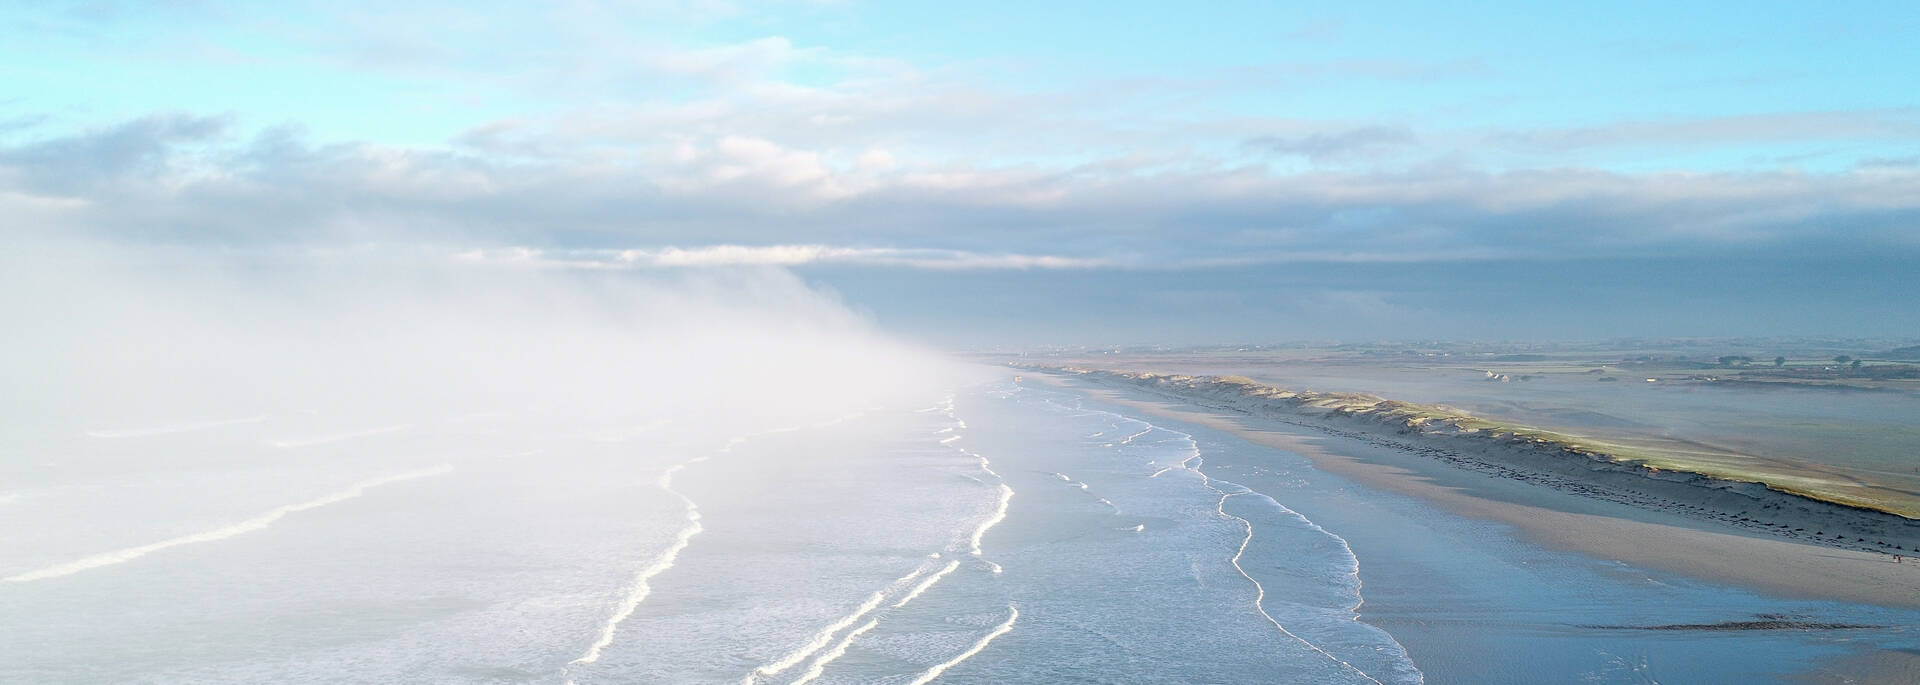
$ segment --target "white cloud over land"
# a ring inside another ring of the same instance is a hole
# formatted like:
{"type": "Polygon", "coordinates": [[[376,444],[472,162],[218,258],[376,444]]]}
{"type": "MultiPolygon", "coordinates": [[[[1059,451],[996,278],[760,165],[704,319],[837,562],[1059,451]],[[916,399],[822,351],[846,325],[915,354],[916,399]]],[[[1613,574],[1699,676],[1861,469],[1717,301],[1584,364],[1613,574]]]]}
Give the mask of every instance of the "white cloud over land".
{"type": "Polygon", "coordinates": [[[1493,172],[1443,165],[1400,171],[1329,171],[1290,173],[1226,162],[1175,169],[1122,157],[1055,170],[1029,165],[975,167],[866,150],[835,163],[833,150],[795,151],[766,142],[711,141],[683,160],[670,149],[613,160],[584,149],[521,160],[453,150],[370,144],[312,144],[281,130],[245,135],[224,120],[168,115],[0,146],[0,202],[13,234],[84,235],[111,242],[237,247],[383,245],[443,250],[486,261],[543,261],[605,267],[858,264],[921,268],[1077,269],[1303,261],[1403,261],[1679,254],[1704,255],[1767,251],[1920,251],[1920,167],[1886,163],[1826,173],[1791,171],[1628,173],[1576,168],[1493,172]],[[721,165],[707,159],[731,146],[748,148],[721,165]]]}
{"type": "Polygon", "coordinates": [[[541,249],[522,246],[461,251],[454,258],[464,263],[596,269],[830,265],[834,264],[942,269],[1083,269],[1118,265],[1110,260],[1006,253],[986,254],[955,250],[843,247],[817,245],[714,245],[684,248],[666,247],[655,249],[541,249]]]}

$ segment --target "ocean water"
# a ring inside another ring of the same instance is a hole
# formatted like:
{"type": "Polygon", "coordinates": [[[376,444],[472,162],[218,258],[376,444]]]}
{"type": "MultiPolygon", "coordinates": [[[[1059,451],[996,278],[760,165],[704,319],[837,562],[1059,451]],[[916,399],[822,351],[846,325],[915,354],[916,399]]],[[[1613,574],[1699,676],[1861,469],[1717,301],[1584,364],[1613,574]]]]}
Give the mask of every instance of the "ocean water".
{"type": "MultiPolygon", "coordinates": [[[[901,404],[702,416],[545,415],[506,411],[372,421],[304,414],[123,426],[49,426],[9,443],[12,478],[0,507],[0,682],[411,682],[610,683],[1240,682],[1411,683],[1428,676],[1393,631],[1458,642],[1443,671],[1495,678],[1643,682],[1671,655],[1690,649],[1737,656],[1740,636],[1684,637],[1578,626],[1670,622],[1637,602],[1679,603],[1705,620],[1780,604],[1716,587],[1649,583],[1646,575],[1525,547],[1484,528],[1350,487],[1288,455],[1177,422],[1144,419],[1078,391],[1006,378],[901,404]],[[1342,531],[1382,551],[1370,559],[1342,531]],[[1525,620],[1475,622],[1492,612],[1525,620]]],[[[1851,636],[1770,636],[1756,667],[1764,676],[1859,647],[1851,636]]],[[[1786,609],[1891,626],[1912,615],[1799,603],[1786,609]]],[[[1912,633],[1885,627],[1863,638],[1898,645],[1912,633]]]]}
{"type": "Polygon", "coordinates": [[[861,682],[994,681],[1063,682],[1242,681],[1281,676],[1318,682],[1416,682],[1421,676],[1389,634],[1354,619],[1361,586],[1345,541],[1271,499],[1206,473],[1193,435],[1086,405],[1073,394],[1005,381],[929,396],[920,406],[862,407],[775,425],[763,417],[582,417],[575,423],[503,412],[359,423],[315,415],[229,417],[156,425],[51,428],[12,443],[12,473],[0,525],[0,680],[11,682],[861,682]]]}

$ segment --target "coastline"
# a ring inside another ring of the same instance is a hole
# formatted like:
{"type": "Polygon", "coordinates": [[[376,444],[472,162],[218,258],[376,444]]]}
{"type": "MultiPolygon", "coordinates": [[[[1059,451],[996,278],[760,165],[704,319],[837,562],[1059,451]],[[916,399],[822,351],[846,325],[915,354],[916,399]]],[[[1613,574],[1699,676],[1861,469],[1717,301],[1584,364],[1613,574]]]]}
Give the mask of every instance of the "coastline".
{"type": "Polygon", "coordinates": [[[1692,441],[1669,439],[1662,447],[1615,437],[1598,437],[1479,417],[1444,405],[1412,403],[1361,393],[1284,389],[1240,376],[1205,376],[1068,368],[1061,369],[1232,406],[1237,410],[1317,419],[1320,424],[1374,430],[1384,429],[1398,436],[1417,435],[1428,442],[1466,443],[1476,448],[1498,447],[1505,451],[1504,461],[1524,460],[1545,461],[1533,466],[1554,469],[1571,462],[1592,470],[1628,472],[1647,480],[1683,481],[1695,486],[1726,489],[1751,489],[1756,486],[1825,504],[1894,515],[1889,524],[1920,523],[1920,493],[1868,483],[1807,464],[1785,469],[1781,460],[1762,460],[1692,441]]]}
{"type": "Polygon", "coordinates": [[[1078,385],[1105,399],[1159,416],[1201,424],[1305,457],[1317,467],[1371,487],[1420,499],[1454,514],[1513,526],[1524,539],[1543,546],[1746,587],[1777,596],[1850,602],[1909,609],[1920,608],[1920,561],[1898,564],[1874,542],[1911,549],[1920,541],[1920,526],[1889,514],[1818,501],[1752,484],[1698,484],[1699,477],[1649,478],[1605,460],[1576,462],[1494,443],[1389,429],[1380,423],[1235,399],[1231,393],[1194,391],[1193,378],[1042,368],[1046,382],[1078,385]],[[1834,544],[1833,531],[1848,531],[1846,543],[1834,544]]]}

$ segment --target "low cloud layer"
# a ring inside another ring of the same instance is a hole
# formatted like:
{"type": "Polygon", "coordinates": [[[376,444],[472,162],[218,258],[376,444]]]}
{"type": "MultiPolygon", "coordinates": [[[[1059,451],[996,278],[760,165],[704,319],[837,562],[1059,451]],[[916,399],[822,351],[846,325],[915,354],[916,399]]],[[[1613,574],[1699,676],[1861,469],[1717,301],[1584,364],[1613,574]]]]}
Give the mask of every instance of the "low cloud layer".
{"type": "MultiPolygon", "coordinates": [[[[475,153],[359,143],[318,145],[286,130],[243,136],[222,118],[158,115],[84,132],[17,143],[0,149],[0,202],[20,233],[84,234],[111,241],[186,245],[273,246],[393,244],[496,258],[505,249],[609,251],[586,261],[663,266],[852,262],[938,268],[1069,268],[1303,261],[1403,261],[1629,255],[1673,251],[1701,254],[1791,249],[1816,251],[1920,250],[1920,168],[1886,164],[1833,173],[1778,171],[1633,174],[1571,168],[1497,172],[1442,166],[1397,171],[1288,173],[1229,164],[1174,171],[1130,166],[1124,158],[1062,169],[901,164],[875,153],[839,164],[824,152],[788,149],[770,141],[724,138],[601,162],[586,154],[517,162],[475,153]]],[[[1339,147],[1325,141],[1288,143],[1318,149],[1339,147]]]]}
{"type": "Polygon", "coordinates": [[[478,269],[448,260],[339,258],[309,253],[235,253],[127,247],[69,240],[8,252],[0,260],[0,317],[14,325],[0,348],[0,385],[25,389],[0,403],[20,426],[44,419],[49,430],[72,429],[67,423],[192,422],[221,417],[315,413],[372,418],[430,411],[442,415],[505,410],[596,416],[609,412],[662,416],[745,410],[798,413],[806,406],[860,407],[905,392],[933,392],[952,380],[954,371],[929,352],[894,341],[840,301],[780,269],[743,268],[639,274],[584,271],[478,269]]]}

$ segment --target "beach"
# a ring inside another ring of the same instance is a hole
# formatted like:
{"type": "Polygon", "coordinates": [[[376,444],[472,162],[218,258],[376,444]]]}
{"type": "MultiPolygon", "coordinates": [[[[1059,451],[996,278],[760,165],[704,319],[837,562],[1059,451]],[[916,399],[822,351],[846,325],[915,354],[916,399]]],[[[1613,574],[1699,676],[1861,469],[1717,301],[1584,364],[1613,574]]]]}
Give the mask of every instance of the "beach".
{"type": "MultiPolygon", "coordinates": [[[[1659,491],[1660,498],[1608,499],[1606,491],[1515,467],[1494,473],[1459,466],[1409,449],[1419,438],[1396,432],[1368,431],[1299,414],[1277,415],[1217,401],[1202,411],[1183,395],[1184,405],[1114,396],[1113,401],[1135,403],[1141,410],[1198,422],[1237,434],[1249,441],[1288,450],[1314,460],[1315,466],[1380,489],[1415,496],[1458,514],[1517,526],[1531,540],[1560,548],[1701,577],[1743,584],[1786,595],[1920,608],[1920,564],[1896,564],[1891,551],[1868,550],[1853,537],[1833,544],[1807,533],[1779,532],[1727,521],[1736,506],[1742,513],[1767,506],[1763,499],[1797,500],[1795,495],[1761,492],[1751,504],[1747,495],[1727,496],[1719,490],[1658,482],[1634,483],[1659,491]]],[[[1884,517],[1868,512],[1801,502],[1801,508],[1769,510],[1770,523],[1824,533],[1879,525],[1884,517]],[[1865,524],[1845,520],[1858,515],[1865,524]]],[[[1873,528],[1908,551],[1920,537],[1896,520],[1894,528],[1873,528]]],[[[1495,449],[1480,448],[1474,462],[1492,463],[1517,461],[1495,449]]],[[[1441,442],[1441,448],[1457,452],[1472,449],[1441,442]]]]}
{"type": "MultiPolygon", "coordinates": [[[[1402,643],[1432,682],[1538,679],[1542,663],[1502,670],[1470,655],[1528,647],[1541,654],[1599,649],[1626,632],[1657,640],[1700,641],[1688,658],[1712,664],[1720,653],[1738,653],[1743,640],[1763,641],[1782,635],[1846,637],[1872,631],[1836,617],[1863,610],[1889,626],[1912,622],[1920,602],[1920,563],[1895,564],[1889,555],[1778,538],[1688,515],[1588,497],[1535,483],[1468,470],[1362,436],[1337,434],[1072,374],[1034,374],[1039,382],[1065,385],[1153,419],[1205,426],[1257,446],[1310,461],[1313,468],[1352,482],[1353,487],[1316,512],[1296,497],[1287,501],[1350,540],[1364,568],[1367,602],[1360,619],[1385,628],[1402,643]],[[1644,596],[1687,584],[1699,587],[1710,599],[1644,596]],[[1582,617],[1624,611],[1638,620],[1612,623],[1582,617]],[[1729,603],[1748,612],[1715,605],[1723,594],[1739,597],[1729,603]],[[1516,577],[1495,582],[1504,568],[1516,577]],[[1431,514],[1406,513],[1430,507],[1431,514]]],[[[1920,659],[1908,627],[1893,642],[1858,641],[1839,653],[1805,657],[1796,673],[1753,674],[1755,678],[1809,682],[1908,682],[1920,675],[1920,659]]],[[[1244,485],[1262,468],[1257,456],[1226,465],[1244,485]]],[[[1728,672],[1696,673],[1682,682],[1735,680],[1728,672]]],[[[1673,677],[1673,665],[1658,660],[1630,680],[1660,670],[1673,677]]],[[[1632,674],[1639,662],[1627,658],[1620,674],[1632,674]]]]}

